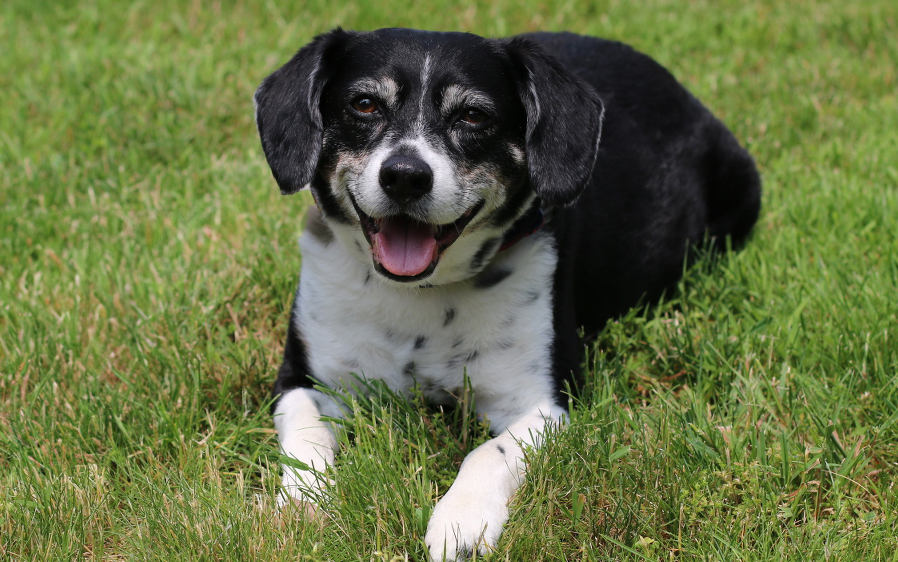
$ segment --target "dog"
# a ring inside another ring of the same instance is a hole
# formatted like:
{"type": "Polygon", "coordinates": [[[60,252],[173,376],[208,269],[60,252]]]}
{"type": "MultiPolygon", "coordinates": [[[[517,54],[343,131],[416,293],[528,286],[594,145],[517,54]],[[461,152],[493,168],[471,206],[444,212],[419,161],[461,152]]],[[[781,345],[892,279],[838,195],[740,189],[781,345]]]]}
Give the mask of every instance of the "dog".
{"type": "Polygon", "coordinates": [[[333,463],[337,442],[327,419],[346,415],[331,396],[312,387],[316,384],[339,388],[357,375],[407,394],[415,386],[436,404],[451,403],[469,379],[479,415],[488,420],[494,437],[467,454],[453,484],[435,506],[424,538],[432,560],[458,560],[494,549],[509,515],[508,503],[524,478],[523,448],[538,445],[546,429],[563,423],[566,413],[565,381],[579,376],[584,342],[613,318],[674,288],[691,247],[705,243],[722,250],[742,244],[756,221],[760,206],[760,178],[753,160],[729,130],[659,64],[622,43],[566,33],[533,33],[506,39],[402,29],[355,32],[338,29],[318,36],[262,82],[254,97],[256,121],[267,162],[283,195],[310,188],[315,201],[300,239],[302,265],[289,323],[284,356],[274,388],[274,420],[283,456],[283,497],[309,505],[328,482],[319,473],[333,463]]]}

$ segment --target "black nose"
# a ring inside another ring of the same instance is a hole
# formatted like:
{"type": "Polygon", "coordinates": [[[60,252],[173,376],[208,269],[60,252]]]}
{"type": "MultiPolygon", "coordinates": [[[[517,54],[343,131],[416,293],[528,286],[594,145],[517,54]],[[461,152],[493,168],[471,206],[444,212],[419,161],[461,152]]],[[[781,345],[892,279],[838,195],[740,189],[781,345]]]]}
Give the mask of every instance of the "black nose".
{"type": "Polygon", "coordinates": [[[395,155],[387,158],[382,164],[379,175],[379,180],[382,188],[389,197],[400,204],[408,203],[419,199],[431,191],[433,183],[433,172],[426,162],[417,157],[400,155],[395,155]]]}

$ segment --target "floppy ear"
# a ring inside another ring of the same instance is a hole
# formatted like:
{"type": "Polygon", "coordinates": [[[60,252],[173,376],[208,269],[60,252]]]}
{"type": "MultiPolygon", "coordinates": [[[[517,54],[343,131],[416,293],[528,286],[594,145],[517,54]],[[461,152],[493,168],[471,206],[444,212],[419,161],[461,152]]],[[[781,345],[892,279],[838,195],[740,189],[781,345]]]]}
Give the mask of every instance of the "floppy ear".
{"type": "Polygon", "coordinates": [[[520,93],[527,116],[526,139],[526,152],[531,183],[537,195],[544,201],[553,205],[566,205],[574,202],[582,192],[590,178],[597,157],[604,107],[597,93],[534,43],[517,37],[509,42],[507,48],[519,74],[520,93]]]}
{"type": "Polygon", "coordinates": [[[312,42],[298,51],[291,60],[264,80],[254,95],[256,121],[263,149],[272,172],[283,194],[295,193],[309,184],[313,177],[321,151],[323,129],[320,108],[320,96],[328,75],[326,60],[330,52],[350,35],[338,28],[330,32],[317,36],[312,42]]]}

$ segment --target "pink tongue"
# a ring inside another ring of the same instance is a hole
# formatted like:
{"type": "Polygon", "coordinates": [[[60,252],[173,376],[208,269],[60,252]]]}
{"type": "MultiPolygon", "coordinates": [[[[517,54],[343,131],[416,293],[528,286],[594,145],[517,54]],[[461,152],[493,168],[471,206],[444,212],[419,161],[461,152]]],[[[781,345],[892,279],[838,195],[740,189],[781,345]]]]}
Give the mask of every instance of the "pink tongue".
{"type": "Polygon", "coordinates": [[[373,235],[373,245],[376,259],[389,271],[395,275],[402,276],[412,276],[420,274],[426,270],[435,257],[437,245],[429,226],[400,218],[390,218],[382,221],[379,232],[373,235]]]}

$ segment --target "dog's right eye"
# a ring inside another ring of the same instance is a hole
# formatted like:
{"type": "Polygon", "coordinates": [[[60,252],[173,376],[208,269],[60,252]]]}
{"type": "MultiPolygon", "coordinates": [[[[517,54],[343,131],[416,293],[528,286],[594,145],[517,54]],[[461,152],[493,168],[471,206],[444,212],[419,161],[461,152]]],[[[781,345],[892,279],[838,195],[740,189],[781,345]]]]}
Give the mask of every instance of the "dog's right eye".
{"type": "Polygon", "coordinates": [[[380,112],[378,105],[372,98],[364,96],[359,96],[350,103],[351,107],[356,111],[363,114],[372,114],[380,112]]]}
{"type": "Polygon", "coordinates": [[[459,120],[472,125],[479,125],[484,123],[490,119],[490,117],[487,113],[475,108],[467,108],[460,113],[459,120]]]}

